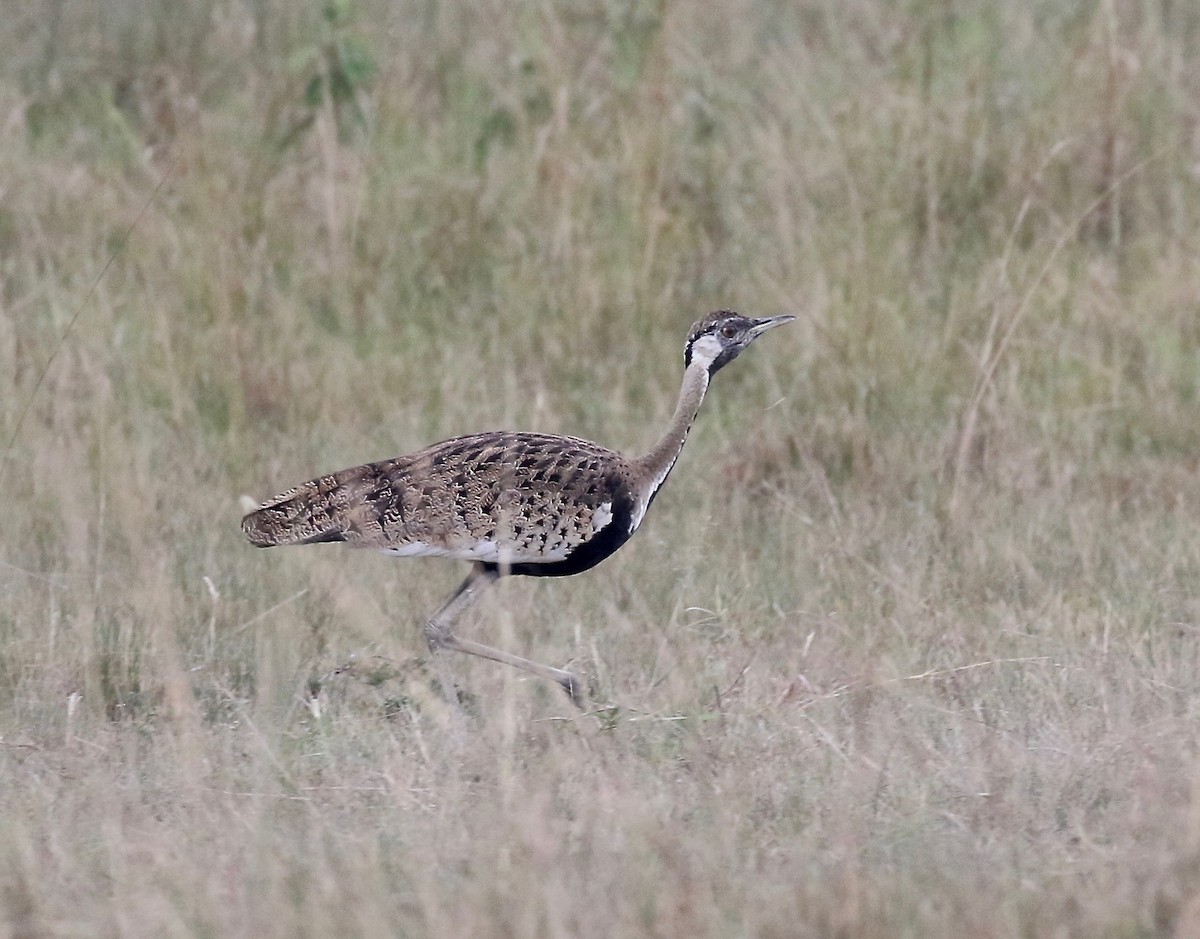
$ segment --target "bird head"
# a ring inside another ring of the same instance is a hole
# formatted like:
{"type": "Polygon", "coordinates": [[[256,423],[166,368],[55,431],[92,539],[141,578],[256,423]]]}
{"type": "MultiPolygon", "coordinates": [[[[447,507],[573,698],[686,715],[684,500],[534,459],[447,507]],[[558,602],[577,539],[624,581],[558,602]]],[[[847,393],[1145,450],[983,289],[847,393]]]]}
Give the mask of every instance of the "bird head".
{"type": "Polygon", "coordinates": [[[708,314],[694,325],[689,333],[685,348],[685,367],[697,362],[706,368],[710,376],[736,357],[766,331],[795,319],[791,314],[758,319],[747,317],[730,310],[722,310],[708,314]]]}

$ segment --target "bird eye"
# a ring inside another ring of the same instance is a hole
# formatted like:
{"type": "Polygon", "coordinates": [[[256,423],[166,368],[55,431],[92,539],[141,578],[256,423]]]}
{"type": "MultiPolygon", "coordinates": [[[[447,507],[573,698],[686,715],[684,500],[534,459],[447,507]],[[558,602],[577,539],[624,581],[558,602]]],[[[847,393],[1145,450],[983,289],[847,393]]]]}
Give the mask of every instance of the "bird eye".
{"type": "Polygon", "coordinates": [[[735,338],[738,332],[737,328],[731,324],[726,324],[720,329],[721,336],[726,339],[731,339],[735,338]]]}

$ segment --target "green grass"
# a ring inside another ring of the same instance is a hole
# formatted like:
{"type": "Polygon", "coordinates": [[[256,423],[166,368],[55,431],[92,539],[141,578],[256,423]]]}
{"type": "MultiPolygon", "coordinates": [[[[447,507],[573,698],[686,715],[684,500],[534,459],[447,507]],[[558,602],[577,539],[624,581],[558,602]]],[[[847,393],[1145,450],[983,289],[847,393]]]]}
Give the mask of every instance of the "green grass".
{"type": "Polygon", "coordinates": [[[513,5],[137,1],[106,7],[32,0],[0,31],[0,447],[0,935],[868,936],[1195,936],[1200,928],[1200,688],[1200,147],[1200,14],[1185,2],[604,2],[513,5]],[[630,452],[647,449],[672,410],[686,327],[718,306],[800,316],[720,374],[671,481],[633,542],[595,572],[563,581],[506,580],[484,597],[464,633],[587,674],[610,712],[578,717],[558,690],[465,656],[445,660],[465,694],[466,719],[447,713],[423,655],[419,625],[463,576],[458,566],[317,548],[259,553],[241,539],[239,496],[263,497],[319,472],[408,451],[453,434],[508,426],[583,435],[630,452]]]}

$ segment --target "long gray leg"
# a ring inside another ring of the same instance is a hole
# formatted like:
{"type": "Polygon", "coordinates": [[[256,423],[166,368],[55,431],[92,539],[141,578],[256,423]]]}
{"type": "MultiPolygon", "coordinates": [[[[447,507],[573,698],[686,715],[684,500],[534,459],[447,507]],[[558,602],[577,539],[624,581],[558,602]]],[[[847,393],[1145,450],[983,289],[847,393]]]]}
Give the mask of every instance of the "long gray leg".
{"type": "Polygon", "coordinates": [[[578,678],[568,671],[541,664],[470,640],[461,639],[451,632],[451,624],[476,600],[483,589],[500,577],[496,570],[477,564],[454,594],[424,625],[424,634],[430,650],[450,649],[485,658],[515,667],[555,681],[563,688],[576,706],[583,710],[582,686],[578,678]]]}

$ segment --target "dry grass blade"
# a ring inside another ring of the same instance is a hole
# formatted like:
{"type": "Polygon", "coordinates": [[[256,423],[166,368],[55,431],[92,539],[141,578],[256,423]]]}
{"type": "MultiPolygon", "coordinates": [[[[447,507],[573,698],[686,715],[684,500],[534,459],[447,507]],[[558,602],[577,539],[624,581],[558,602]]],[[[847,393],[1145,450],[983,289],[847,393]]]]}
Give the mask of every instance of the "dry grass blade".
{"type": "Polygon", "coordinates": [[[768,937],[1063,937],[1196,935],[1200,857],[1200,524],[1200,191],[1198,19],[1189,3],[744,3],[402,4],[373,0],[91,4],[30,0],[9,6],[0,42],[0,754],[0,935],[768,937]],[[457,624],[460,636],[572,671],[608,706],[577,715],[556,687],[466,656],[445,675],[426,667],[422,622],[465,575],[454,562],[312,548],[262,553],[244,543],[234,497],[492,428],[572,435],[627,453],[645,452],[672,412],[688,323],[719,307],[798,316],[715,381],[670,480],[632,541],[580,577],[503,580],[457,624]]]}
{"type": "MultiPolygon", "coordinates": [[[[1020,300],[996,341],[1002,319],[1000,303],[996,303],[982,348],[985,352],[973,392],[961,421],[948,502],[948,514],[954,518],[958,513],[961,484],[968,467],[970,453],[975,437],[981,405],[991,386],[998,367],[1010,345],[1018,327],[1028,312],[1039,288],[1054,268],[1061,252],[1079,233],[1082,226],[1091,215],[1110,200],[1120,187],[1166,153],[1161,148],[1157,153],[1131,167],[1106,186],[1104,190],[1067,225],[1051,245],[1043,262],[1023,292],[1020,300]]],[[[1018,213],[1004,255],[1003,265],[1006,270],[1011,252],[1012,241],[1024,220],[1031,202],[1028,196],[1018,213]]]]}
{"type": "Polygon", "coordinates": [[[11,458],[12,451],[27,416],[56,358],[73,331],[79,319],[88,307],[109,269],[124,249],[134,231],[168,179],[168,175],[162,175],[134,218],[120,235],[104,263],[55,342],[49,354],[36,374],[33,386],[23,398],[4,450],[3,459],[0,463],[0,486],[4,483],[3,470],[11,458]]]}

